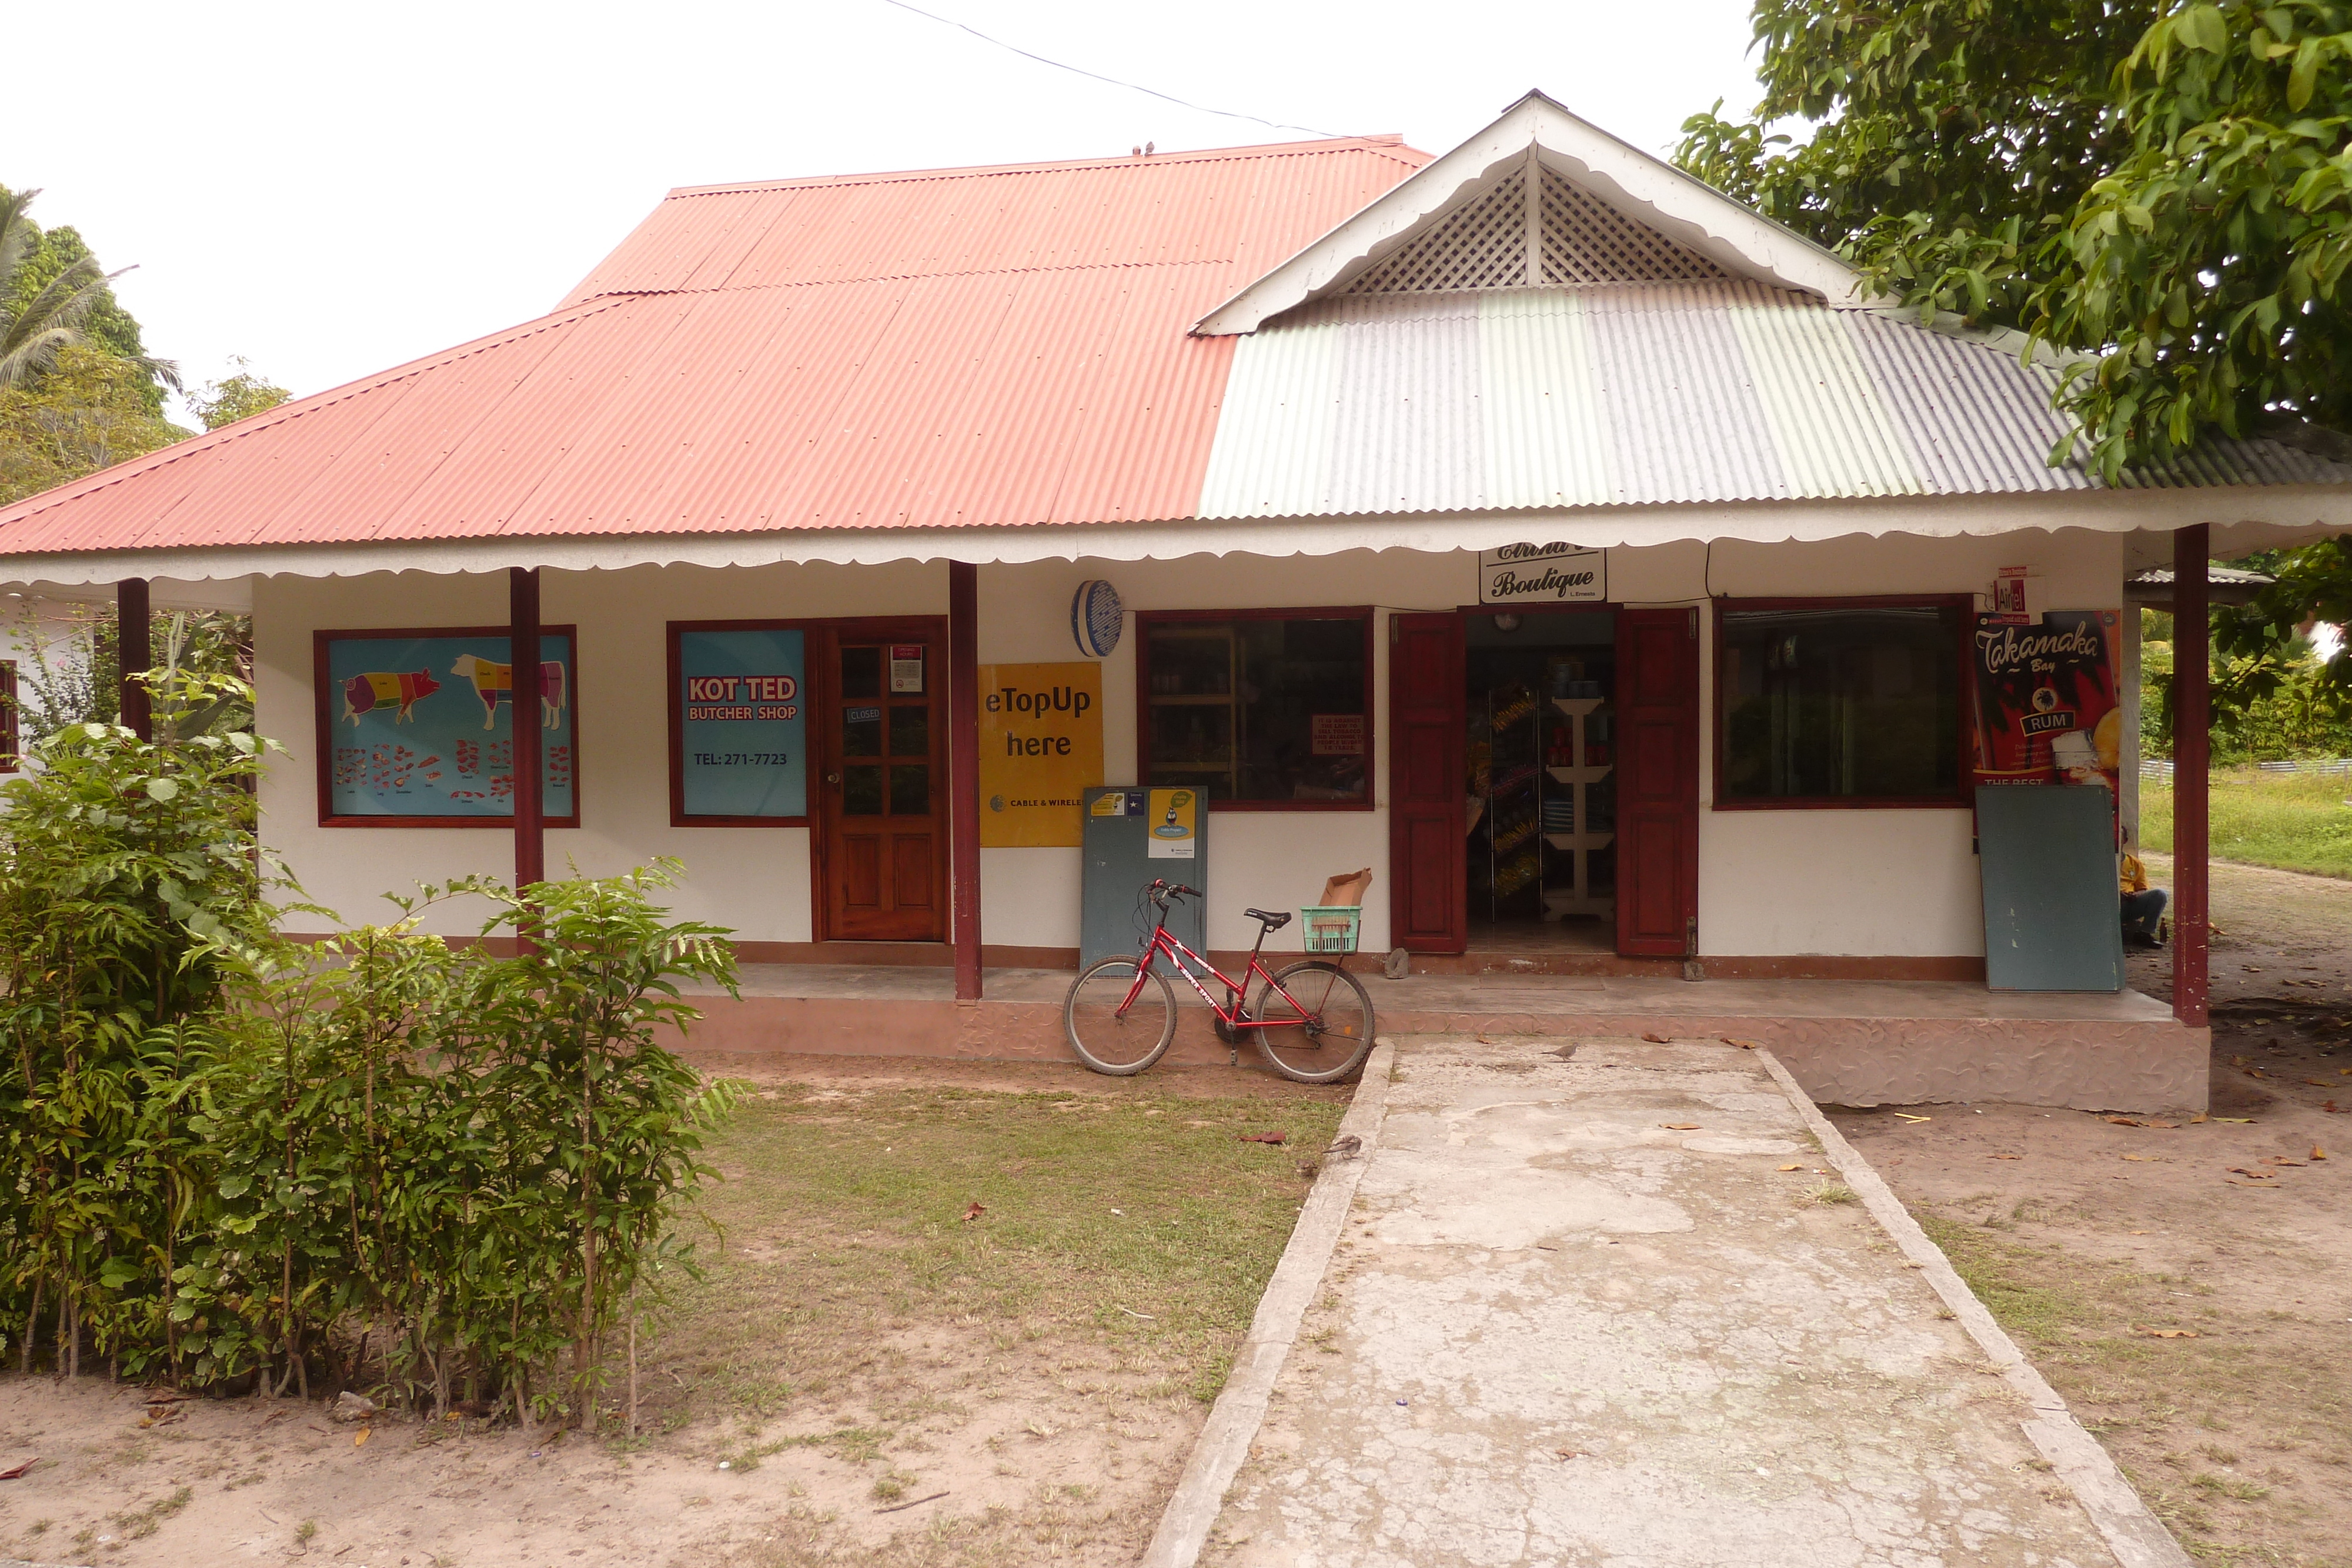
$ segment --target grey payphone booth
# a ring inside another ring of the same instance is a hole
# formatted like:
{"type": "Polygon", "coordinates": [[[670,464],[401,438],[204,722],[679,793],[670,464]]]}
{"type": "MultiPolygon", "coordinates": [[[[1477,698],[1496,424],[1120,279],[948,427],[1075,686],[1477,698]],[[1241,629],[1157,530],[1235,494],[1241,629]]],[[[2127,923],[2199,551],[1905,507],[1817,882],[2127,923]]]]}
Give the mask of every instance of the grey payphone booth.
{"type": "MultiPolygon", "coordinates": [[[[1104,956],[1138,952],[1156,915],[1141,893],[1155,878],[1206,890],[1205,838],[1206,801],[1198,790],[1180,788],[1089,788],[1084,794],[1081,967],[1104,956]]],[[[1171,908],[1170,933],[1196,952],[1206,952],[1204,900],[1186,899],[1171,908]]]]}

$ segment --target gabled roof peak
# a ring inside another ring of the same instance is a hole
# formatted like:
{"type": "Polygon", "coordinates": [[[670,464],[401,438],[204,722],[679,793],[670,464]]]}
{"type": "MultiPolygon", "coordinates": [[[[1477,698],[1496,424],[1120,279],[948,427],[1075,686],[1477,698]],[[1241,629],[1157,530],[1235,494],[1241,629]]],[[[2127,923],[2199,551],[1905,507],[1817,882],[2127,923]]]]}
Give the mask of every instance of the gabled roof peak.
{"type": "MultiPolygon", "coordinates": [[[[1511,283],[1583,282],[1588,267],[1563,253],[1562,233],[1581,226],[1633,265],[1657,267],[1661,281],[1711,276],[1749,279],[1843,304],[1856,302],[1856,273],[1833,253],[1580,119],[1539,91],[1530,91],[1482,131],[1403,182],[1200,320],[1194,330],[1211,336],[1253,331],[1270,317],[1312,298],[1363,287],[1395,287],[1391,274],[1412,273],[1423,279],[1408,287],[1494,287],[1486,275],[1512,271],[1507,209],[1522,214],[1525,256],[1511,283]],[[1417,267],[1406,253],[1416,246],[1449,249],[1474,238],[1494,254],[1486,267],[1451,268],[1467,282],[1446,283],[1443,268],[1417,267]]],[[[1603,281],[1631,281],[1626,271],[1603,266],[1603,281]]]]}

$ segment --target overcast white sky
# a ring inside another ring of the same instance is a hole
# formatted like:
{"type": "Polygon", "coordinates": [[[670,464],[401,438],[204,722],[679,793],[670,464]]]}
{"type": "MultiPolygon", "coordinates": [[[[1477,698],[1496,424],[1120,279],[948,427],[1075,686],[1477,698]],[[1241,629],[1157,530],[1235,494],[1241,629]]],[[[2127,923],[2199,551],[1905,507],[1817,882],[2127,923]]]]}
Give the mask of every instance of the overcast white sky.
{"type": "MultiPolygon", "coordinates": [[[[1119,154],[1145,140],[1171,150],[1297,139],[1300,133],[1202,113],[1034,64],[878,0],[672,0],[669,5],[416,0],[393,5],[130,0],[98,12],[74,5],[31,6],[10,20],[12,101],[0,184],[43,189],[36,217],[78,226],[110,268],[139,264],[118,286],[156,353],[180,360],[192,383],[222,374],[232,353],[298,393],[310,393],[545,312],[673,186],[742,179],[1119,154]]],[[[1092,0],[920,0],[923,7],[1045,56],[1207,105],[1341,134],[1395,131],[1429,152],[1446,152],[1533,86],[1640,147],[1665,152],[1684,117],[1722,98],[1742,111],[1755,99],[1747,0],[1693,0],[1672,9],[1591,0],[1450,6],[1230,0],[1111,5],[1092,0]]]]}

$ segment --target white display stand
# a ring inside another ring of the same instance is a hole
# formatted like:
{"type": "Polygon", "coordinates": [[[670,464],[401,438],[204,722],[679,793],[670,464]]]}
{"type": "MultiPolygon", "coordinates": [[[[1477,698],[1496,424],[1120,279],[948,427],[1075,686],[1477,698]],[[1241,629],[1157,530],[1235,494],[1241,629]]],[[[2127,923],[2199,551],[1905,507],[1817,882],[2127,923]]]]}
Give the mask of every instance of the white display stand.
{"type": "Polygon", "coordinates": [[[1611,766],[1589,764],[1587,727],[1590,716],[1606,705],[1605,697],[1551,698],[1553,706],[1570,720],[1573,765],[1545,768],[1552,779],[1572,789],[1575,832],[1542,834],[1549,847],[1571,856],[1572,886],[1545,890],[1543,896],[1544,917],[1551,920],[1576,915],[1613,918],[1614,897],[1597,897],[1591,893],[1591,856],[1613,842],[1613,832],[1589,832],[1588,788],[1608,778],[1611,766]]]}

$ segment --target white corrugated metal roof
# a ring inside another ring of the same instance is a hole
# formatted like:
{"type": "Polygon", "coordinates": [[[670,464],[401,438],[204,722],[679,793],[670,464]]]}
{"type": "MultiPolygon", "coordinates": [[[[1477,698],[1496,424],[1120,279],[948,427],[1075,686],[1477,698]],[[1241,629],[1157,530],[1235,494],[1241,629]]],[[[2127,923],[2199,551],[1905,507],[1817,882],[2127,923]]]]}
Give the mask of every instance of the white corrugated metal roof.
{"type": "MultiPolygon", "coordinates": [[[[1996,346],[1874,311],[1829,308],[1810,298],[1742,281],[1332,298],[1307,303],[1239,340],[1199,510],[1204,517],[1294,517],[1596,506],[2038,493],[2107,487],[2080,461],[2053,469],[2046,458],[2069,424],[2049,403],[2055,374],[1996,346]]],[[[2210,441],[2176,463],[2126,472],[2124,488],[2352,483],[2352,467],[2268,440],[2210,441]]]]}

